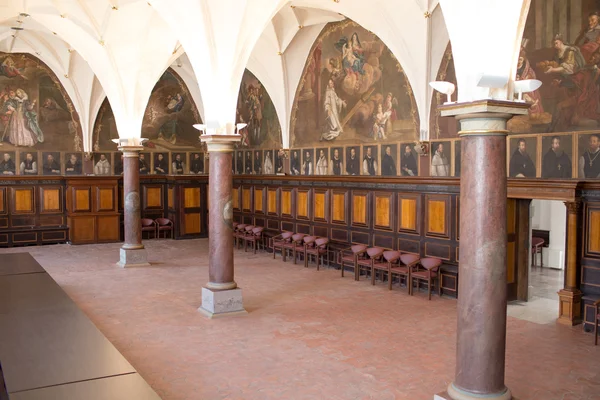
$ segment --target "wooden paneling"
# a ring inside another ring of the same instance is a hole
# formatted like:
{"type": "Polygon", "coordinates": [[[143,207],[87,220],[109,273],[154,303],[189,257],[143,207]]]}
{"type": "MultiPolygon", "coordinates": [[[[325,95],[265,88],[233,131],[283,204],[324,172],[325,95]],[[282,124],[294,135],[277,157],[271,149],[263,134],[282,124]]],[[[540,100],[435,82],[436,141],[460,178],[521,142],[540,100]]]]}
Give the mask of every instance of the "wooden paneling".
{"type": "Polygon", "coordinates": [[[163,208],[163,194],[161,186],[144,186],[144,209],[153,208],[163,208]]]}
{"type": "Polygon", "coordinates": [[[600,254],[600,209],[590,209],[588,213],[588,224],[587,224],[589,228],[587,248],[587,253],[593,253],[600,254]]]}
{"type": "Polygon", "coordinates": [[[73,199],[73,204],[72,206],[73,212],[91,212],[92,209],[91,204],[91,187],[74,187],[73,190],[74,194],[73,199]]]}
{"type": "Polygon", "coordinates": [[[69,219],[70,233],[70,237],[71,241],[78,243],[94,243],[96,238],[95,232],[96,230],[96,216],[79,216],[77,217],[73,217],[69,219]]]}
{"type": "Polygon", "coordinates": [[[268,215],[278,216],[279,215],[278,211],[277,202],[278,197],[279,189],[273,189],[269,188],[267,192],[267,211],[268,215]]]}
{"type": "Polygon", "coordinates": [[[242,190],[242,207],[243,211],[250,212],[252,211],[251,204],[251,188],[247,188],[245,186],[242,190]]]}
{"type": "Polygon", "coordinates": [[[281,194],[281,210],[282,216],[287,217],[293,217],[292,210],[293,210],[292,205],[292,197],[293,189],[282,189],[281,194]]]}
{"type": "Polygon", "coordinates": [[[115,205],[115,193],[116,187],[96,187],[97,199],[97,211],[100,212],[117,211],[115,205]]]}
{"type": "Polygon", "coordinates": [[[375,229],[390,231],[394,230],[392,224],[393,220],[393,193],[385,192],[375,192],[374,197],[373,214],[375,217],[375,229]]]}
{"type": "Polygon", "coordinates": [[[431,242],[425,242],[425,250],[424,255],[427,257],[432,257],[439,258],[443,260],[451,260],[451,249],[450,245],[443,244],[431,242]]]}
{"type": "Polygon", "coordinates": [[[35,213],[34,204],[34,191],[33,187],[29,187],[25,188],[13,188],[12,190],[13,194],[12,199],[13,213],[20,214],[31,214],[35,213]]]}
{"type": "Polygon", "coordinates": [[[351,222],[353,226],[366,227],[368,223],[368,192],[356,191],[352,193],[352,218],[351,222]]]}
{"type": "Polygon", "coordinates": [[[184,208],[196,208],[200,207],[201,201],[200,203],[201,192],[199,187],[185,187],[184,190],[184,208]]]}
{"type": "Polygon", "coordinates": [[[329,192],[325,190],[315,189],[313,199],[314,197],[313,208],[313,217],[314,221],[323,222],[328,222],[329,218],[328,217],[328,208],[329,210],[328,204],[329,192]]]}
{"type": "Polygon", "coordinates": [[[6,200],[6,188],[0,187],[0,215],[5,214],[7,213],[6,200]]]}
{"type": "Polygon", "coordinates": [[[168,190],[168,207],[169,209],[173,209],[175,208],[174,195],[175,190],[173,187],[169,187],[168,190]]]}
{"type": "Polygon", "coordinates": [[[96,242],[114,242],[119,240],[120,233],[119,230],[119,215],[112,215],[108,216],[97,216],[97,235],[96,242]]]}
{"type": "Polygon", "coordinates": [[[185,225],[184,234],[196,234],[201,232],[201,213],[187,213],[184,218],[185,222],[184,227],[185,225]]]}
{"type": "Polygon", "coordinates": [[[332,223],[337,224],[347,224],[347,216],[348,203],[347,201],[348,197],[348,193],[344,191],[340,191],[332,190],[332,213],[331,211],[332,218],[332,223]]]}
{"type": "Polygon", "coordinates": [[[42,202],[40,211],[43,213],[62,213],[62,187],[41,187],[40,189],[42,202]]]}
{"type": "Polygon", "coordinates": [[[235,187],[232,190],[232,206],[235,211],[240,211],[240,201],[239,196],[240,198],[240,193],[239,188],[235,187]]]}
{"type": "Polygon", "coordinates": [[[398,231],[403,232],[415,234],[419,234],[418,217],[417,213],[418,209],[418,200],[416,197],[408,198],[402,198],[398,197],[398,231]]]}
{"type": "Polygon", "coordinates": [[[442,195],[426,195],[426,211],[425,215],[426,227],[426,236],[432,237],[436,237],[444,239],[450,239],[449,230],[450,232],[450,197],[442,195]]]}
{"type": "Polygon", "coordinates": [[[254,190],[254,212],[258,214],[264,214],[264,198],[265,188],[263,187],[255,187],[254,190]]]}
{"type": "Polygon", "coordinates": [[[309,204],[310,190],[298,189],[297,194],[297,199],[296,203],[297,205],[296,214],[296,218],[304,220],[309,220],[309,204]]]}

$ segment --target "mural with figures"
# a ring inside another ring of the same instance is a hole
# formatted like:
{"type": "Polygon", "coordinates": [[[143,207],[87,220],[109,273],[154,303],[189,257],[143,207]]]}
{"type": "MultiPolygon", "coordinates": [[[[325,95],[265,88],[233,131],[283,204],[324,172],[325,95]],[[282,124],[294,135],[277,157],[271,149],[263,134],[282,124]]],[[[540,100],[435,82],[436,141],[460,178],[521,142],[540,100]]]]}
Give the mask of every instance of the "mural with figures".
{"type": "Polygon", "coordinates": [[[9,54],[0,52],[0,144],[3,151],[11,151],[21,149],[30,152],[37,150],[82,151],[83,146],[79,118],[68,95],[53,72],[42,62],[34,56],[27,54],[9,54]]]}
{"type": "Polygon", "coordinates": [[[291,143],[293,147],[329,144],[356,144],[383,141],[409,141],[418,138],[418,116],[411,88],[400,64],[391,52],[377,36],[350,20],[326,24],[313,46],[305,65],[300,84],[297,90],[292,111],[291,132],[291,143]]]}

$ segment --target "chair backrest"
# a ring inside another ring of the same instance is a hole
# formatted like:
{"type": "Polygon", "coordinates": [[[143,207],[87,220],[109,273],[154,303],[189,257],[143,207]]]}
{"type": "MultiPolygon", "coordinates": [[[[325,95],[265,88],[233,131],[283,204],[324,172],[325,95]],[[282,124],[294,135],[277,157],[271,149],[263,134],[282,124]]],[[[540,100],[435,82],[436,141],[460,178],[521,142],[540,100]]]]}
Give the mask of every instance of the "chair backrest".
{"type": "Polygon", "coordinates": [[[366,251],[369,257],[374,258],[381,256],[381,255],[384,251],[384,249],[380,247],[370,247],[372,248],[368,248],[366,251]]]}
{"type": "Polygon", "coordinates": [[[248,226],[244,226],[246,227],[244,228],[246,232],[250,233],[255,227],[256,226],[250,225],[246,225],[248,226]]]}
{"type": "Polygon", "coordinates": [[[367,246],[366,245],[362,245],[359,244],[351,246],[351,251],[355,254],[364,252],[367,248],[367,246]]]}
{"type": "Polygon", "coordinates": [[[170,219],[164,218],[158,218],[155,220],[159,226],[167,226],[172,225],[172,221],[170,219]]]}
{"type": "Polygon", "coordinates": [[[142,217],[141,222],[142,227],[146,227],[153,226],[154,224],[154,220],[145,218],[143,218],[142,217]]]}
{"type": "Polygon", "coordinates": [[[315,245],[318,247],[322,247],[328,244],[329,242],[329,238],[317,238],[315,241],[315,245]]]}
{"type": "Polygon", "coordinates": [[[256,236],[261,236],[262,233],[264,229],[264,227],[256,227],[252,229],[252,233],[256,236]]]}
{"type": "Polygon", "coordinates": [[[239,231],[243,231],[247,225],[242,223],[238,224],[235,228],[235,230],[239,231]]]}
{"type": "Polygon", "coordinates": [[[543,245],[545,241],[544,240],[544,239],[537,237],[532,237],[532,246],[536,246],[543,245]]]}
{"type": "Polygon", "coordinates": [[[238,224],[238,222],[234,222],[236,221],[232,222],[232,226],[235,230],[238,224]]]}
{"type": "Polygon", "coordinates": [[[428,257],[429,258],[424,258],[420,260],[421,265],[426,269],[430,271],[437,271],[437,270],[442,263],[442,260],[436,258],[428,257]]]}
{"type": "Polygon", "coordinates": [[[302,241],[302,240],[306,235],[307,234],[297,233],[292,235],[292,240],[293,242],[297,242],[302,241]]]}
{"type": "Polygon", "coordinates": [[[399,251],[389,250],[383,252],[383,256],[387,262],[393,262],[400,258],[401,254],[401,252],[399,251]]]}
{"type": "Polygon", "coordinates": [[[400,257],[401,262],[406,265],[409,265],[419,260],[420,258],[419,256],[415,254],[411,254],[405,253],[406,254],[402,254],[400,257]]]}
{"type": "Polygon", "coordinates": [[[289,241],[292,237],[295,234],[292,232],[284,231],[286,232],[282,232],[281,236],[284,241],[289,241]]]}
{"type": "Polygon", "coordinates": [[[317,236],[305,236],[303,239],[304,244],[312,246],[317,239],[317,236]]]}

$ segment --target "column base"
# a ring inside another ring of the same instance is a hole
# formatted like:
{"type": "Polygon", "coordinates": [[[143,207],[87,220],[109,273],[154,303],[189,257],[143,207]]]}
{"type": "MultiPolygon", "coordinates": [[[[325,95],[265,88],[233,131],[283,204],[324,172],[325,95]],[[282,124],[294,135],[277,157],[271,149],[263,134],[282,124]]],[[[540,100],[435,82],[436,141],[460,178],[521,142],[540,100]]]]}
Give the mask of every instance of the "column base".
{"type": "Polygon", "coordinates": [[[495,394],[482,394],[480,395],[476,394],[468,393],[462,390],[456,388],[452,382],[448,387],[447,391],[434,395],[434,400],[516,400],[512,395],[511,391],[507,388],[504,392],[495,394]]]}
{"type": "Polygon", "coordinates": [[[558,323],[569,326],[573,326],[582,323],[581,310],[582,291],[575,289],[562,289],[558,292],[559,298],[559,316],[557,320],[558,323]]]}
{"type": "Polygon", "coordinates": [[[214,290],[204,287],[202,289],[202,304],[198,311],[202,314],[209,318],[214,318],[230,316],[246,315],[247,311],[243,308],[242,293],[241,288],[237,288],[229,290],[214,290]]]}
{"type": "Polygon", "coordinates": [[[150,266],[147,260],[147,254],[146,249],[126,249],[120,248],[120,259],[117,265],[123,268],[136,267],[150,266]]]}

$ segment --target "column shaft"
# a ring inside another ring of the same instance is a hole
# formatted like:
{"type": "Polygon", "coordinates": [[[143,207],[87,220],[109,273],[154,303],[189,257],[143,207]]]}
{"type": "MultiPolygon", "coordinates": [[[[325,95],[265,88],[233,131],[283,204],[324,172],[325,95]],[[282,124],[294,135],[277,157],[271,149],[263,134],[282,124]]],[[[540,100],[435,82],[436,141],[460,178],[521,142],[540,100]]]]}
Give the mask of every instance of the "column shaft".
{"type": "Polygon", "coordinates": [[[125,241],[122,247],[124,249],[143,249],[141,231],[141,214],[140,205],[139,182],[139,151],[124,151],[123,170],[123,185],[124,207],[124,237],[125,241]]]}

